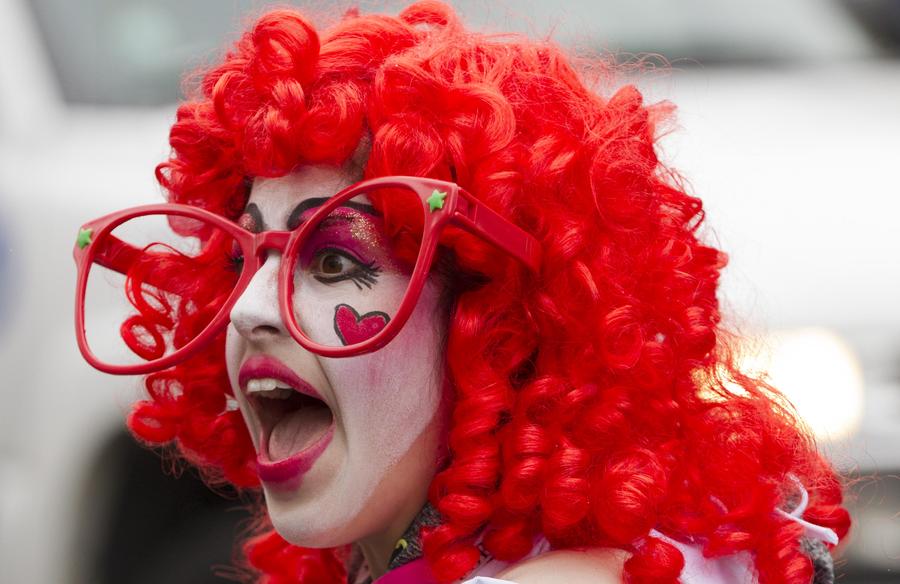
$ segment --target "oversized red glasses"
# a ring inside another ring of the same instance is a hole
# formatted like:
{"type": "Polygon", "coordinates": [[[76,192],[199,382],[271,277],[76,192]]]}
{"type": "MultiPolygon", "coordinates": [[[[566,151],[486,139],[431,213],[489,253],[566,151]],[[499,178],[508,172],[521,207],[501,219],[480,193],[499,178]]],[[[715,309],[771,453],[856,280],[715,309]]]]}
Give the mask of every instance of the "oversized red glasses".
{"type": "Polygon", "coordinates": [[[255,233],[202,208],[175,204],[149,205],[123,210],[87,223],[80,228],[73,255],[78,269],[75,316],[78,347],[91,366],[112,374],[139,374],[160,370],[189,358],[213,340],[228,325],[231,309],[265,261],[268,250],[282,252],[277,284],[280,315],[291,336],[306,349],[325,357],[347,357],[377,350],[396,336],[412,312],[423,290],[442,232],[453,225],[485,239],[537,272],[541,264],[538,240],[490,209],[454,183],[417,177],[392,176],[359,182],[320,204],[297,207],[293,230],[255,233]]]}

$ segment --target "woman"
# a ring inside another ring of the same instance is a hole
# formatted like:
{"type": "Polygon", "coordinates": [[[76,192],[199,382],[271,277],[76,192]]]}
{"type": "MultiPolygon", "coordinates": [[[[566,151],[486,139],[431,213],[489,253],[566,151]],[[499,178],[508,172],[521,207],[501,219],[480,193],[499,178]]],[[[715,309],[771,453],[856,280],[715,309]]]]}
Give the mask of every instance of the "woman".
{"type": "Polygon", "coordinates": [[[171,203],[191,206],[120,213],[83,227],[76,251],[86,303],[93,269],[126,273],[122,288],[137,311],[120,329],[129,349],[148,362],[123,369],[99,357],[80,327],[81,348],[94,365],[112,372],[147,373],[148,399],[136,405],[128,423],[138,437],[152,444],[175,442],[186,457],[216,478],[250,489],[261,484],[273,528],[246,545],[249,562],[266,582],[495,582],[692,582],[810,582],[816,561],[825,579],[827,552],[850,527],[838,479],[780,393],[736,369],[714,291],[726,256],[696,238],[703,206],[655,156],[655,130],[670,108],[646,105],[632,86],[605,97],[593,91],[612,70],[601,63],[577,63],[549,43],[467,32],[447,6],[426,0],[393,17],[351,13],[321,34],[300,13],[282,9],[262,16],[180,107],[171,134],[172,155],[156,171],[171,203]],[[175,236],[201,243],[195,248],[130,243],[111,237],[147,214],[162,213],[175,236]]]}

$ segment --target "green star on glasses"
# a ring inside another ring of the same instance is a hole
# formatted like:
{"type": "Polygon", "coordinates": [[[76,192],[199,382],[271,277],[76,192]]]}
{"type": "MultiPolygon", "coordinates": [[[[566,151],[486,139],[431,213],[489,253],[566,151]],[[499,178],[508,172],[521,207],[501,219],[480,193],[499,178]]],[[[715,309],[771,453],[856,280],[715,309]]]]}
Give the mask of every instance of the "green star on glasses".
{"type": "Polygon", "coordinates": [[[433,212],[438,209],[442,209],[444,204],[444,200],[448,193],[435,189],[431,194],[426,200],[429,206],[429,210],[433,212]]]}
{"type": "Polygon", "coordinates": [[[80,229],[77,238],[76,242],[80,249],[84,249],[86,247],[90,244],[92,240],[93,230],[88,228],[89,229],[80,229]]]}

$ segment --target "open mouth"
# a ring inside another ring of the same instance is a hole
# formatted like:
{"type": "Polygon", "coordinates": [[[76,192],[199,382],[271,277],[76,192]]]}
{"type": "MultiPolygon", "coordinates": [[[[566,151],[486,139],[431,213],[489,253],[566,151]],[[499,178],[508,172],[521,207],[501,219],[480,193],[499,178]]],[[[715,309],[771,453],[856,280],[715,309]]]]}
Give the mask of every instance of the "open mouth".
{"type": "Polygon", "coordinates": [[[273,355],[257,354],[247,359],[240,368],[238,375],[238,383],[248,402],[251,415],[257,419],[259,428],[257,466],[261,480],[276,483],[288,483],[303,476],[327,448],[334,433],[335,420],[333,411],[315,388],[273,355]]]}
{"type": "Polygon", "coordinates": [[[280,384],[271,389],[260,390],[253,386],[266,380],[251,380],[246,391],[250,405],[259,418],[261,431],[260,442],[260,453],[273,462],[288,458],[307,449],[318,442],[332,427],[334,419],[333,413],[326,403],[320,399],[280,384]]]}

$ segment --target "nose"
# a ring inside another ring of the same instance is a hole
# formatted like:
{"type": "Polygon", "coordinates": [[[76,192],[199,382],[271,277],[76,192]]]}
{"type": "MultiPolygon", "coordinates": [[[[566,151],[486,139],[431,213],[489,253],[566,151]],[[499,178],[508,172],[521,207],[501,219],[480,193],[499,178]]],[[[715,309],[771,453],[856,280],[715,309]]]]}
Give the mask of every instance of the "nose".
{"type": "Polygon", "coordinates": [[[251,341],[261,341],[282,335],[288,334],[280,314],[277,291],[278,273],[282,254],[270,252],[264,263],[254,275],[250,283],[232,308],[230,315],[231,320],[239,334],[251,341]]]}

